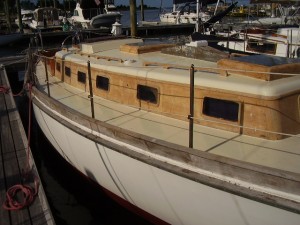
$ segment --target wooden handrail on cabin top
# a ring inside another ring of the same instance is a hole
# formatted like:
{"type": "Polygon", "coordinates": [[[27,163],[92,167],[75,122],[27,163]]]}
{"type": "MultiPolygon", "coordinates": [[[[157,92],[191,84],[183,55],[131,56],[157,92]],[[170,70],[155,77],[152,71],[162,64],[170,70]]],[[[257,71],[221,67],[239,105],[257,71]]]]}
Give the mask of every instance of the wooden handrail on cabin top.
{"type": "Polygon", "coordinates": [[[90,58],[91,57],[98,59],[103,59],[109,61],[116,61],[122,63],[124,62],[124,60],[120,58],[113,57],[107,56],[101,56],[93,54],[89,54],[80,52],[76,52],[76,54],[80,54],[82,56],[86,56],[90,58]]]}
{"type": "MultiPolygon", "coordinates": [[[[158,66],[162,67],[166,69],[177,69],[186,70],[190,70],[190,66],[181,66],[173,64],[169,64],[154,62],[145,62],[144,61],[143,66],[147,67],[148,66],[158,66]]],[[[219,72],[223,70],[223,69],[216,68],[200,67],[194,67],[194,71],[196,71],[209,72],[218,74],[223,75],[223,73],[219,72]]]]}

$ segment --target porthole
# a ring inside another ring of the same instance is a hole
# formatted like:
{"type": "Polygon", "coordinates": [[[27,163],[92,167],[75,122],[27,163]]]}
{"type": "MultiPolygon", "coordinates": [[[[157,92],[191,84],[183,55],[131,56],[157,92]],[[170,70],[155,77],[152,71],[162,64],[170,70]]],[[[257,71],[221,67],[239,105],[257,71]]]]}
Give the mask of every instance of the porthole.
{"type": "Polygon", "coordinates": [[[143,85],[138,85],[137,88],[137,98],[141,100],[145,101],[155,104],[159,103],[158,102],[158,89],[156,88],[151,87],[143,85]]]}
{"type": "Polygon", "coordinates": [[[86,73],[80,71],[79,70],[77,74],[78,76],[78,81],[85,84],[86,82],[86,73]]]}
{"type": "Polygon", "coordinates": [[[239,118],[239,108],[240,104],[236,102],[225,100],[212,98],[208,97],[204,97],[203,106],[203,114],[209,116],[225,120],[237,122],[239,118]]]}
{"type": "Polygon", "coordinates": [[[109,90],[109,79],[106,77],[101,76],[97,76],[96,81],[96,86],[99,90],[100,89],[107,91],[109,90]]]}

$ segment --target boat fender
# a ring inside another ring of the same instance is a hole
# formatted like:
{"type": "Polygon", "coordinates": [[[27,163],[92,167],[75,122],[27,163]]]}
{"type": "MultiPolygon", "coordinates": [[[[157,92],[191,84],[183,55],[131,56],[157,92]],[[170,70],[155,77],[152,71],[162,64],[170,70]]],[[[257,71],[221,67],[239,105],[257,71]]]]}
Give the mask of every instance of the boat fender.
{"type": "Polygon", "coordinates": [[[120,24],[120,23],[116,21],[113,25],[112,23],[112,28],[111,33],[115,36],[121,35],[122,33],[122,24],[120,24]]]}

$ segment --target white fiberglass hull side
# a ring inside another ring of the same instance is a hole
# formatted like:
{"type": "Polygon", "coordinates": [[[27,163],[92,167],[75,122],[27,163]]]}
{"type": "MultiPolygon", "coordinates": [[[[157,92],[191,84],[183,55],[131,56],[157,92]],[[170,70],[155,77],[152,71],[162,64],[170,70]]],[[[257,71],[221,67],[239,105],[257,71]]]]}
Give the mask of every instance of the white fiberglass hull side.
{"type": "MultiPolygon", "coordinates": [[[[184,24],[196,24],[197,22],[197,16],[196,14],[192,14],[186,15],[188,14],[182,15],[175,15],[172,13],[168,13],[164,14],[161,14],[160,17],[160,21],[164,23],[184,24]]],[[[200,19],[201,21],[201,18],[200,19]]]]}
{"type": "MultiPolygon", "coordinates": [[[[121,142],[99,133],[89,131],[87,128],[68,119],[41,102],[36,96],[35,99],[40,104],[33,103],[33,107],[36,119],[40,127],[48,139],[63,158],[82,173],[95,181],[100,185],[121,198],[151,214],[171,224],[193,224],[230,225],[234,224],[273,225],[286,225],[299,224],[300,218],[300,214],[294,213],[232,194],[188,179],[146,163],[142,161],[121,153],[108,146],[112,146],[125,148],[129,151],[136,151],[143,154],[143,149],[126,143],[121,142]],[[99,142],[95,142],[90,137],[97,135],[99,142]],[[80,130],[89,133],[89,135],[80,135],[80,130]],[[57,118],[49,115],[47,111],[55,114],[57,118]],[[75,129],[70,129],[66,124],[72,125],[75,129]]],[[[146,160],[152,157],[155,158],[155,154],[144,151],[146,160]]]]}
{"type": "Polygon", "coordinates": [[[101,14],[92,18],[90,22],[91,26],[94,28],[100,28],[101,26],[106,27],[111,27],[115,22],[120,20],[121,16],[121,14],[117,13],[109,13],[107,14],[101,14]]]}

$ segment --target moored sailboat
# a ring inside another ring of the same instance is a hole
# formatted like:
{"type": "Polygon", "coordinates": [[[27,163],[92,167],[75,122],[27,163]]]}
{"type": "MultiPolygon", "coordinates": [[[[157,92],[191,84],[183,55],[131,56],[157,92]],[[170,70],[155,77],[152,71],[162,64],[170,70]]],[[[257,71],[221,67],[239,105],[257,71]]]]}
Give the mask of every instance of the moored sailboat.
{"type": "Polygon", "coordinates": [[[59,9],[51,7],[42,7],[34,10],[33,15],[32,21],[28,23],[29,28],[36,31],[37,30],[45,31],[62,30],[62,22],[59,18],[59,9]]]}
{"type": "Polygon", "coordinates": [[[298,224],[300,217],[300,153],[298,148],[300,141],[299,95],[300,93],[299,60],[264,56],[255,56],[232,58],[207,46],[203,47],[178,46],[170,43],[148,43],[138,39],[113,39],[106,41],[82,44],[74,48],[66,48],[54,53],[43,52],[40,63],[36,66],[34,75],[35,85],[32,90],[33,109],[38,123],[47,138],[64,159],[80,172],[103,188],[118,201],[150,218],[156,223],[163,222],[171,224],[298,224]]]}
{"type": "Polygon", "coordinates": [[[180,24],[184,24],[188,23],[192,24],[203,23],[214,23],[220,20],[224,17],[236,6],[237,2],[233,2],[230,6],[218,10],[220,1],[218,0],[201,0],[197,2],[194,0],[173,0],[173,8],[171,12],[164,12],[160,14],[160,21],[165,23],[180,24]],[[214,10],[208,10],[208,5],[215,4],[214,10]]]}
{"type": "Polygon", "coordinates": [[[116,10],[116,7],[113,0],[105,0],[97,1],[91,0],[89,1],[79,1],[76,5],[76,7],[74,11],[74,15],[68,19],[70,23],[76,26],[79,26],[86,29],[88,28],[111,27],[116,21],[120,21],[122,14],[116,10]]]}

